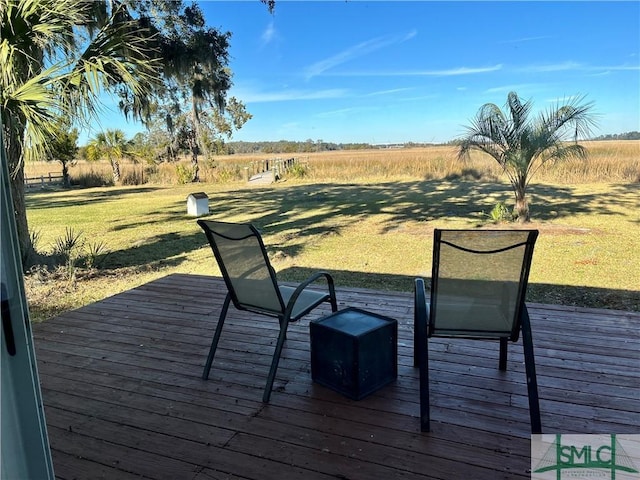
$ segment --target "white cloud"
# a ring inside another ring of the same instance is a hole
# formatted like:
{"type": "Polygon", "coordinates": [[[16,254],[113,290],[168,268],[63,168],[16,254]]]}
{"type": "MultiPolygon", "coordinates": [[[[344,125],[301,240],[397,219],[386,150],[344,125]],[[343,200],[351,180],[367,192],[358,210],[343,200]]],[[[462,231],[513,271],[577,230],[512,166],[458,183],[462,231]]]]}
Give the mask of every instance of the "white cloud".
{"type": "Polygon", "coordinates": [[[407,70],[387,71],[345,72],[337,74],[327,74],[333,76],[352,76],[375,77],[410,76],[438,76],[442,77],[470,75],[488,73],[502,70],[503,66],[502,64],[496,64],[496,65],[485,67],[462,67],[440,70],[407,70]]]}
{"type": "Polygon", "coordinates": [[[575,62],[569,61],[564,62],[552,64],[540,65],[532,65],[523,67],[516,69],[518,72],[525,73],[540,73],[551,72],[564,71],[585,69],[584,65],[575,62]]]}
{"type": "Polygon", "coordinates": [[[520,73],[540,73],[564,71],[584,71],[588,72],[617,71],[633,71],[640,70],[640,65],[627,65],[629,64],[613,66],[609,65],[593,66],[571,61],[567,61],[565,62],[542,65],[532,65],[521,67],[514,70],[520,73]]]}
{"type": "Polygon", "coordinates": [[[511,44],[528,42],[533,41],[544,40],[552,38],[554,38],[550,36],[536,36],[532,37],[525,37],[511,40],[507,40],[502,42],[498,42],[498,44],[511,44]]]}
{"type": "Polygon", "coordinates": [[[393,89],[378,91],[363,95],[363,97],[367,97],[378,96],[387,95],[408,91],[413,89],[411,88],[396,88],[398,89],[393,89]]]}
{"type": "Polygon", "coordinates": [[[424,95],[412,97],[403,98],[399,99],[399,101],[406,102],[410,101],[411,102],[426,100],[433,100],[441,97],[437,94],[426,94],[428,95],[424,95]]]}
{"type": "Polygon", "coordinates": [[[611,71],[610,70],[606,70],[601,72],[590,74],[591,77],[596,77],[607,76],[611,75],[611,71]]]}
{"type": "Polygon", "coordinates": [[[640,70],[640,65],[622,65],[620,66],[612,66],[592,67],[595,69],[602,69],[614,71],[631,71],[640,70]]]}
{"type": "Polygon", "coordinates": [[[307,67],[305,73],[307,79],[320,75],[329,70],[337,66],[359,57],[363,56],[388,46],[403,43],[413,38],[417,35],[417,31],[414,30],[404,35],[388,36],[378,37],[362,42],[346,49],[332,56],[317,62],[307,67]]]}
{"type": "Polygon", "coordinates": [[[533,88],[538,88],[539,86],[532,84],[515,84],[511,85],[507,85],[486,89],[484,93],[492,94],[493,93],[507,93],[513,91],[520,91],[529,90],[533,88]]]}
{"type": "Polygon", "coordinates": [[[493,66],[487,67],[478,67],[474,68],[462,67],[452,69],[416,72],[415,75],[434,76],[454,76],[475,74],[486,73],[497,71],[502,69],[502,64],[498,64],[493,66]]]}
{"type": "Polygon", "coordinates": [[[263,47],[267,45],[273,41],[276,37],[277,34],[274,23],[275,22],[271,21],[261,36],[261,46],[263,47]]]}
{"type": "Polygon", "coordinates": [[[323,112],[318,113],[313,116],[319,118],[330,118],[343,117],[347,114],[351,114],[368,110],[372,110],[369,108],[365,108],[360,107],[356,108],[347,108],[329,111],[323,112]]]}
{"type": "Polygon", "coordinates": [[[245,103],[263,103],[288,101],[309,100],[340,98],[347,96],[347,91],[343,89],[306,90],[288,90],[272,91],[266,92],[262,91],[244,90],[240,88],[233,88],[233,95],[245,103]]]}
{"type": "Polygon", "coordinates": [[[549,98],[543,101],[546,103],[559,104],[565,104],[580,100],[584,98],[582,95],[569,95],[571,96],[566,96],[553,98],[549,98]]]}

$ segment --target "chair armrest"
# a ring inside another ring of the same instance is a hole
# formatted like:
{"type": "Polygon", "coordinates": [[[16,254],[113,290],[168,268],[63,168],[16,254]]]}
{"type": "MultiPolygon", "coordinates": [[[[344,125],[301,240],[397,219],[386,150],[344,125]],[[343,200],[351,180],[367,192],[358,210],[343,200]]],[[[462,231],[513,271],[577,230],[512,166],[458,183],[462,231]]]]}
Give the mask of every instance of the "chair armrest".
{"type": "Polygon", "coordinates": [[[426,346],[428,329],[429,315],[429,306],[426,301],[426,297],[425,284],[423,278],[416,278],[414,281],[414,366],[418,366],[422,364],[424,360],[419,357],[426,352],[426,346]]]}
{"type": "Polygon", "coordinates": [[[305,288],[306,288],[313,283],[323,278],[326,280],[329,293],[329,298],[332,299],[332,306],[335,306],[335,289],[333,277],[327,272],[320,271],[314,274],[298,285],[291,296],[287,304],[285,311],[285,316],[289,316],[298,298],[305,288]]]}
{"type": "Polygon", "coordinates": [[[424,327],[424,338],[426,338],[427,328],[429,321],[429,305],[426,300],[426,290],[424,280],[421,278],[416,278],[414,282],[414,323],[418,323],[422,327],[424,327]]]}
{"type": "Polygon", "coordinates": [[[329,290],[332,291],[334,290],[334,281],[331,275],[327,272],[320,271],[320,272],[315,273],[309,277],[298,286],[295,291],[291,298],[295,300],[304,289],[311,284],[324,277],[326,279],[329,290]]]}

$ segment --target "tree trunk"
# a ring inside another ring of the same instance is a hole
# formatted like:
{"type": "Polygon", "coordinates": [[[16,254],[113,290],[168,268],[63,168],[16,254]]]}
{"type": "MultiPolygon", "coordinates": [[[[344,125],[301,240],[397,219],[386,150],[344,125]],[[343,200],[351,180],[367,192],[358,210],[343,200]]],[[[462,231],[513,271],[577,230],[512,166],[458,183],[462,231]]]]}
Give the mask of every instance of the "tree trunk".
{"type": "Polygon", "coordinates": [[[118,160],[111,160],[111,164],[113,172],[113,177],[114,185],[118,185],[120,182],[121,175],[120,170],[120,166],[118,160]]]}
{"type": "Polygon", "coordinates": [[[63,160],[61,160],[62,165],[63,185],[63,186],[67,188],[70,187],[70,178],[69,173],[68,162],[63,160]]]}
{"type": "Polygon", "coordinates": [[[200,181],[199,174],[199,168],[197,154],[193,152],[192,157],[192,183],[196,183],[200,181]]]}
{"type": "Polygon", "coordinates": [[[192,169],[193,173],[192,182],[200,182],[199,174],[198,155],[200,153],[198,139],[199,141],[199,130],[198,107],[196,100],[196,96],[192,94],[192,122],[193,126],[191,142],[192,162],[192,169]]]}
{"type": "Polygon", "coordinates": [[[516,197],[515,210],[517,215],[517,219],[519,223],[526,223],[530,221],[530,214],[529,210],[528,201],[524,192],[517,192],[516,197]]]}
{"type": "Polygon", "coordinates": [[[16,138],[18,132],[9,128],[5,128],[3,135],[7,157],[7,162],[10,178],[10,186],[14,212],[23,268],[26,269],[31,266],[35,253],[29,232],[26,208],[24,182],[24,165],[22,161],[22,143],[16,138]]]}
{"type": "Polygon", "coordinates": [[[189,144],[191,152],[192,174],[192,182],[196,183],[200,181],[199,175],[199,171],[198,158],[199,149],[196,138],[194,134],[190,139],[189,144]]]}

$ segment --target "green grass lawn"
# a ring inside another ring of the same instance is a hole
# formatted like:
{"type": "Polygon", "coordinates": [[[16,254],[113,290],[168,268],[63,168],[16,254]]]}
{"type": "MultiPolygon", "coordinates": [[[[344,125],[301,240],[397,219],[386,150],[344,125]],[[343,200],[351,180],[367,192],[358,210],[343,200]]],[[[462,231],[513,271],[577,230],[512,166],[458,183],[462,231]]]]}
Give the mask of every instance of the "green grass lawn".
{"type": "MultiPolygon", "coordinates": [[[[39,232],[38,250],[47,252],[68,227],[81,234],[87,245],[103,242],[111,252],[99,270],[78,269],[74,282],[40,269],[26,277],[32,319],[39,320],[119,292],[173,272],[219,275],[206,239],[193,218],[186,215],[186,195],[203,190],[209,195],[210,218],[235,222],[253,222],[261,229],[274,266],[283,280],[300,280],[312,270],[325,269],[335,275],[337,284],[380,289],[411,291],[414,276],[430,276],[433,228],[494,228],[481,212],[489,212],[497,202],[513,203],[509,184],[436,180],[432,181],[373,182],[368,184],[283,182],[265,187],[253,187],[243,184],[206,184],[164,187],[150,186],[101,188],[27,193],[28,218],[31,230],[39,232]]],[[[529,190],[533,222],[528,227],[540,229],[530,277],[529,301],[633,310],[640,311],[640,194],[637,184],[592,184],[573,186],[532,183],[529,190]]],[[[504,224],[500,228],[518,228],[518,224],[504,224]]]]}

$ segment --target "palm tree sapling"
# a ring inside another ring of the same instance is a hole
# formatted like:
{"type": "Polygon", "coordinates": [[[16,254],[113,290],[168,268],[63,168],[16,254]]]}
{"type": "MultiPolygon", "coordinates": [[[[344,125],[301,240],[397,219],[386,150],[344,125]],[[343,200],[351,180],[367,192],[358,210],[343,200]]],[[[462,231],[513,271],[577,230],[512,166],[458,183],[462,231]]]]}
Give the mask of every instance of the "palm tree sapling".
{"type": "Polygon", "coordinates": [[[549,161],[561,160],[571,157],[586,158],[588,151],[577,141],[588,137],[595,123],[592,111],[593,103],[583,103],[584,97],[575,98],[563,104],[558,104],[535,117],[531,116],[532,102],[528,101],[523,103],[515,92],[509,92],[504,112],[496,104],[488,103],[482,106],[467,128],[467,133],[461,140],[458,157],[462,159],[467,157],[471,150],[478,150],[489,155],[499,163],[509,179],[515,195],[515,212],[519,222],[530,222],[529,206],[526,191],[531,178],[538,169],[549,161]]]}

